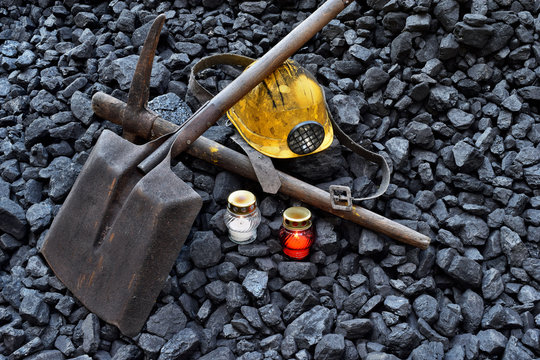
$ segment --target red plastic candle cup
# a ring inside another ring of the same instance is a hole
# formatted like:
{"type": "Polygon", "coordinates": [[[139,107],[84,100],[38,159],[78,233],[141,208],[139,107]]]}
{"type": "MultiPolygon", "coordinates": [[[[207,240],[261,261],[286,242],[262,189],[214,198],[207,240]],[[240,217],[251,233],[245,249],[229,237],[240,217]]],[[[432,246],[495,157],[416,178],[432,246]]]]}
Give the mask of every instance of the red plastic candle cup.
{"type": "Polygon", "coordinates": [[[310,246],[315,242],[315,232],[312,227],[311,213],[306,207],[292,207],[285,210],[283,214],[283,223],[279,231],[279,238],[285,254],[292,259],[299,260],[303,259],[309,255],[310,246]]]}

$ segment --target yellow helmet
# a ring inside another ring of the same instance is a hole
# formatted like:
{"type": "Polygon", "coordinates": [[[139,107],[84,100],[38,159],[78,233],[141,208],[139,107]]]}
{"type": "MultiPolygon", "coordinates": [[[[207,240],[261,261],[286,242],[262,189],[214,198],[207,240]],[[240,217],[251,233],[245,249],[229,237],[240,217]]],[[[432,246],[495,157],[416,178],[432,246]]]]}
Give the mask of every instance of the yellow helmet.
{"type": "Polygon", "coordinates": [[[260,152],[268,156],[276,158],[292,158],[315,153],[326,149],[333,141],[333,131],[323,91],[321,87],[313,76],[296,62],[289,59],[239,101],[227,112],[227,116],[247,143],[260,152]]]}

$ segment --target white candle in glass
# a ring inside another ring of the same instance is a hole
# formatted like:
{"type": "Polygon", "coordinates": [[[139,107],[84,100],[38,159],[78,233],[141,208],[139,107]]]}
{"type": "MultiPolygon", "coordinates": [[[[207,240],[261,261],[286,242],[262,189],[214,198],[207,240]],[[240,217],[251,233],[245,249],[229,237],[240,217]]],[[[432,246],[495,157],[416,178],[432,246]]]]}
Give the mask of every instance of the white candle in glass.
{"type": "Polygon", "coordinates": [[[260,212],[256,205],[256,201],[255,197],[251,192],[243,190],[239,190],[230,194],[228,200],[228,204],[226,212],[224,216],[224,221],[229,231],[229,239],[234,242],[240,244],[246,244],[255,240],[257,227],[260,224],[261,218],[260,212]]]}

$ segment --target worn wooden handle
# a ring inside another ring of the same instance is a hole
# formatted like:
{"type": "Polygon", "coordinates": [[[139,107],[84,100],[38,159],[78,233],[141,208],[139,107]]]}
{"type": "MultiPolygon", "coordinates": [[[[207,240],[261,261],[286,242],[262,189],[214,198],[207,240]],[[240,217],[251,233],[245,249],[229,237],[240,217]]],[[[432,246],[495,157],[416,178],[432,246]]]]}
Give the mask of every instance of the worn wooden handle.
{"type": "MultiPolygon", "coordinates": [[[[272,73],[342,11],[353,0],[327,0],[314,12],[297,26],[260,58],[253,63],[236,78],[208,102],[205,118],[194,121],[189,121],[182,130],[182,134],[174,144],[173,149],[173,154],[177,154],[185,150],[229,109],[272,73]]],[[[129,129],[132,126],[130,122],[129,129]]]]}
{"type": "MultiPolygon", "coordinates": [[[[285,173],[277,171],[282,184],[279,191],[303,202],[372,230],[388,236],[393,239],[425,250],[431,242],[429,237],[390,219],[358,206],[353,205],[353,211],[339,211],[332,208],[330,194],[322,189],[306,183],[285,173]]],[[[250,179],[257,181],[255,172],[248,157],[211,140],[201,136],[186,149],[187,153],[198,158],[250,179]]],[[[93,96],[92,105],[94,112],[99,116],[121,125],[121,113],[127,104],[109,95],[99,92],[93,96]]],[[[151,138],[155,138],[175,130],[179,127],[151,113],[141,112],[137,122],[151,122],[151,138]]],[[[149,123],[141,124],[141,129],[149,127],[149,123]]],[[[140,136],[147,136],[144,134],[134,134],[140,136]]]]}
{"type": "MultiPolygon", "coordinates": [[[[423,249],[427,248],[430,242],[430,238],[401,224],[356,205],[353,205],[352,211],[340,211],[332,208],[330,194],[323,190],[282,172],[277,171],[282,185],[279,191],[282,193],[297,199],[305,203],[370,229],[384,234],[394,239],[423,249]]],[[[255,172],[248,157],[204,137],[199,137],[187,151],[191,155],[253,180],[258,181],[255,172]]]]}

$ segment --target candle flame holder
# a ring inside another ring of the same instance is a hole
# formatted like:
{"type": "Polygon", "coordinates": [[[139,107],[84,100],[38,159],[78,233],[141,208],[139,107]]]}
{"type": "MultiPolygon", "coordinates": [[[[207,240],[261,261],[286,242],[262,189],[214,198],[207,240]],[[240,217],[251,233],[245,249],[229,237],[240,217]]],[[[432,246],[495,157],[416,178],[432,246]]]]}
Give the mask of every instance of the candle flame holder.
{"type": "Polygon", "coordinates": [[[245,190],[239,190],[230,194],[228,198],[227,210],[224,216],[224,220],[229,232],[229,239],[233,242],[239,244],[247,244],[252,242],[256,239],[257,233],[257,228],[261,221],[261,215],[256,203],[256,199],[253,193],[245,190]]]}
{"type": "Polygon", "coordinates": [[[311,245],[314,243],[316,235],[314,229],[312,228],[311,213],[306,207],[290,207],[283,212],[283,223],[280,228],[279,233],[279,238],[285,254],[289,257],[296,260],[301,260],[308,256],[311,245]]]}

